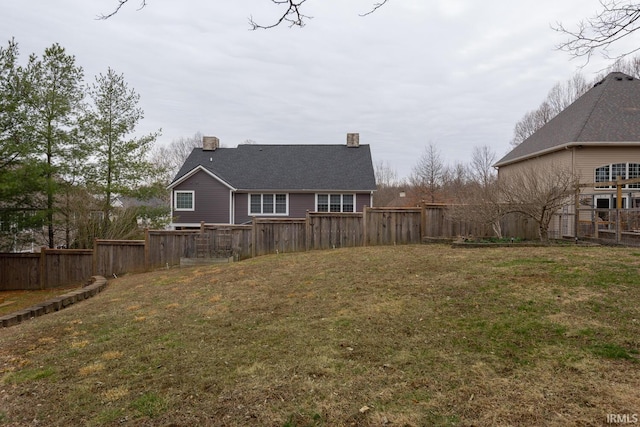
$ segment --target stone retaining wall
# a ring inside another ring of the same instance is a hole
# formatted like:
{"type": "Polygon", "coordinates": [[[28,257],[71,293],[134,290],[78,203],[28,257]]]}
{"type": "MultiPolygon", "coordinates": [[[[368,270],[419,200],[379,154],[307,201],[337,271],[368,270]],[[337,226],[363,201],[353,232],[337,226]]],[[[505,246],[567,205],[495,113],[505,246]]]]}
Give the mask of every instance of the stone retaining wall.
{"type": "Polygon", "coordinates": [[[87,285],[80,289],[72,291],[48,300],[28,308],[0,317],[0,324],[3,328],[15,325],[27,320],[46,314],[63,309],[77,302],[90,298],[94,296],[106,288],[107,280],[101,276],[93,276],[87,285]]]}

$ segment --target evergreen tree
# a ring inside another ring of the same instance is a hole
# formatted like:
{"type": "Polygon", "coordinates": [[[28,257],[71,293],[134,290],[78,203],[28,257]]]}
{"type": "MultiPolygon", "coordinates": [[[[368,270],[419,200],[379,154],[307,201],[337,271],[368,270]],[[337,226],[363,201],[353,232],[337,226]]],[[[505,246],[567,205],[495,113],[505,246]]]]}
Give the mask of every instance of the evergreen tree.
{"type": "Polygon", "coordinates": [[[138,107],[140,97],[134,90],[129,88],[122,75],[109,68],[106,74],[100,74],[89,87],[87,92],[93,104],[86,112],[83,120],[82,133],[91,151],[91,160],[86,174],[91,190],[102,203],[103,221],[101,233],[105,235],[112,235],[109,231],[114,209],[114,196],[136,196],[141,186],[154,172],[152,163],[147,160],[147,156],[160,131],[136,138],[131,136],[143,115],[142,109],[138,107]]]}
{"type": "Polygon", "coordinates": [[[0,46],[0,247],[4,250],[16,250],[16,244],[24,237],[21,231],[38,224],[40,219],[36,207],[37,194],[42,186],[40,164],[29,155],[34,151],[31,139],[27,136],[25,128],[27,121],[25,95],[27,87],[24,77],[24,70],[18,66],[18,47],[14,40],[10,40],[6,48],[0,46]]]}
{"type": "Polygon", "coordinates": [[[25,99],[28,101],[26,133],[34,144],[34,151],[30,154],[31,159],[42,163],[42,174],[44,181],[43,209],[46,215],[47,237],[48,247],[56,246],[56,203],[61,190],[60,184],[70,177],[71,165],[78,162],[80,153],[77,149],[77,142],[73,137],[84,94],[82,85],[83,69],[75,64],[75,57],[67,54],[60,45],[55,44],[46,49],[41,59],[34,55],[30,56],[25,72],[27,87],[25,99]]]}

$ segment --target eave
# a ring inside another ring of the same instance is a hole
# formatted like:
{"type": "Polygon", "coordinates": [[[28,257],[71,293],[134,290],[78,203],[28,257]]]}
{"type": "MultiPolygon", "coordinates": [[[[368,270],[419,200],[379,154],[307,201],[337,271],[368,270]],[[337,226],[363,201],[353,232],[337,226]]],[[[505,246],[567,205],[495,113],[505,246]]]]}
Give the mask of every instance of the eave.
{"type": "Polygon", "coordinates": [[[498,168],[531,159],[536,158],[555,152],[565,150],[576,147],[625,147],[636,146],[640,147],[640,141],[603,142],[595,141],[587,141],[585,142],[570,142],[552,147],[529,154],[521,156],[505,161],[501,161],[493,165],[494,168],[498,168]]]}
{"type": "Polygon", "coordinates": [[[206,168],[201,165],[199,165],[170,184],[167,188],[169,190],[173,189],[173,188],[182,183],[193,176],[197,173],[201,171],[205,173],[221,183],[232,191],[236,191],[238,190],[221,178],[206,168]]]}

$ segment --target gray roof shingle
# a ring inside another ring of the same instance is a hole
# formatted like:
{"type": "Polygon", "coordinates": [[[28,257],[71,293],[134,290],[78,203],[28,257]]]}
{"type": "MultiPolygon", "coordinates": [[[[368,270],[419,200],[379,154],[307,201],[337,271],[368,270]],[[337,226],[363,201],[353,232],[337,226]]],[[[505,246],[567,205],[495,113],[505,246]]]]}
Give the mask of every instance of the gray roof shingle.
{"type": "Polygon", "coordinates": [[[174,179],[172,186],[195,168],[202,166],[232,187],[239,190],[334,190],[371,191],[376,189],[374,173],[369,145],[362,144],[358,147],[348,147],[344,145],[272,145],[242,144],[235,148],[219,148],[214,151],[208,151],[196,147],[187,159],[174,179]]]}
{"type": "Polygon", "coordinates": [[[608,75],[573,103],[497,162],[495,166],[500,167],[521,160],[566,147],[583,143],[640,143],[640,80],[619,72],[615,72],[608,75]]]}

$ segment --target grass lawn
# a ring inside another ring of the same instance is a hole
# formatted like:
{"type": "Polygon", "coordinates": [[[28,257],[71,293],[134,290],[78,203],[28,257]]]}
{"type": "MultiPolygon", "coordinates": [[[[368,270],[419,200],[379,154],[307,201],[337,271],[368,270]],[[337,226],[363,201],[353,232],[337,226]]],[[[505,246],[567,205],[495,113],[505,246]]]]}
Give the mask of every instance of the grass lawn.
{"type": "Polygon", "coordinates": [[[107,289],[93,298],[60,311],[0,331],[0,425],[104,425],[321,426],[522,426],[606,426],[608,413],[630,417],[640,413],[640,250],[624,248],[578,247],[452,249],[444,244],[388,247],[372,247],[267,256],[232,264],[158,271],[111,280],[107,289]]]}
{"type": "Polygon", "coordinates": [[[75,289],[80,289],[82,286],[75,286],[73,287],[65,287],[54,289],[30,291],[0,291],[0,316],[4,315],[27,308],[57,296],[62,295],[75,289]]]}

